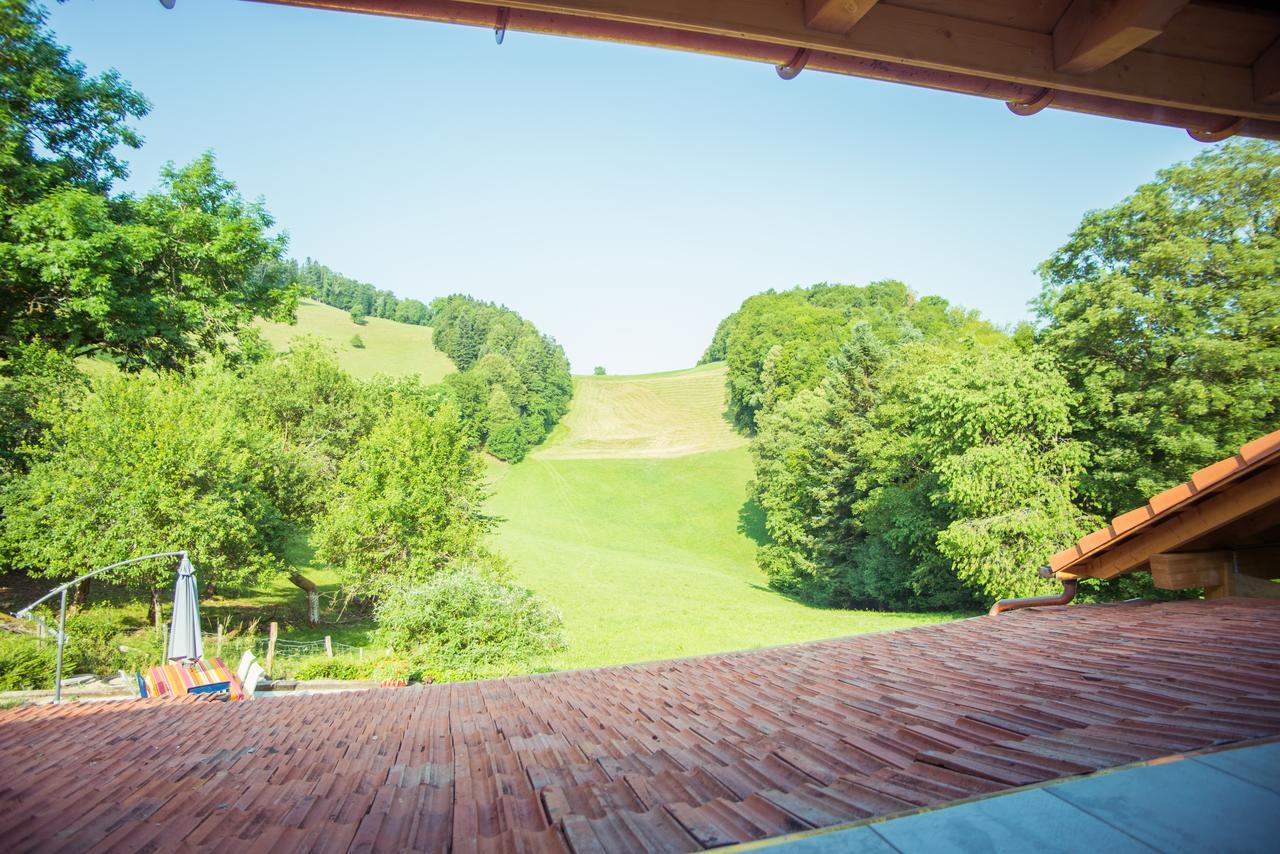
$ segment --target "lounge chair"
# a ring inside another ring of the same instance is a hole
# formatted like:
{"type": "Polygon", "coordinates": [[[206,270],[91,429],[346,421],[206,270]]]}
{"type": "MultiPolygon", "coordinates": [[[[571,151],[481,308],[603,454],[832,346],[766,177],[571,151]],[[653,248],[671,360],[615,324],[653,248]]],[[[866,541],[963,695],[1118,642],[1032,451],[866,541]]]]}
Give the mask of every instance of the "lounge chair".
{"type": "Polygon", "coordinates": [[[206,694],[227,693],[231,700],[245,699],[247,695],[242,682],[236,674],[231,672],[221,658],[196,661],[188,666],[171,663],[150,668],[145,674],[137,674],[139,693],[142,698],[175,697],[191,694],[206,694]]]}
{"type": "Polygon", "coordinates": [[[255,694],[258,683],[266,671],[259,665],[252,651],[245,650],[238,665],[236,673],[243,687],[246,697],[252,698],[255,694]]]}

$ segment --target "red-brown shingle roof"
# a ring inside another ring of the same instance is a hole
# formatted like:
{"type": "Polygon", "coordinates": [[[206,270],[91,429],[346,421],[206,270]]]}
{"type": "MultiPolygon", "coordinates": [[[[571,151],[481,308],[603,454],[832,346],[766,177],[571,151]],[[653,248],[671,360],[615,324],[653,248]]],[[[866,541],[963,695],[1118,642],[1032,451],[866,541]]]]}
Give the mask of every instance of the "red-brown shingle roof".
{"type": "Polygon", "coordinates": [[[1244,445],[1237,454],[1214,463],[1196,472],[1188,482],[1179,484],[1152,497],[1147,504],[1118,516],[1107,526],[1087,534],[1074,545],[1052,556],[1048,564],[1054,572],[1071,572],[1073,568],[1097,556],[1102,552],[1181,512],[1232,483],[1255,472],[1265,466],[1280,464],[1280,429],[1244,445]]]}
{"type": "Polygon", "coordinates": [[[690,850],[882,815],[1211,745],[1280,734],[1280,602],[1231,600],[1063,607],[737,654],[472,683],[309,696],[263,697],[248,703],[124,703],[23,708],[0,712],[0,835],[9,851],[110,847],[124,851],[185,845],[233,850],[549,850],[690,850]]]}

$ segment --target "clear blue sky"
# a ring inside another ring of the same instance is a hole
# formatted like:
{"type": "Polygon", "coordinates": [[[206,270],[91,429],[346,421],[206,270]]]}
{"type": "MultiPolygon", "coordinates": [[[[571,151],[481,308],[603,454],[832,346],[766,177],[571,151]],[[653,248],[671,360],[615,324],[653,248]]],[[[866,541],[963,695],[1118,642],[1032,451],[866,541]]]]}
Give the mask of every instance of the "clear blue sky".
{"type": "Polygon", "coordinates": [[[1046,110],[1033,118],[1015,118],[999,102],[813,72],[782,82],[769,66],[658,50],[511,33],[500,48],[487,30],[221,0],[180,0],[172,12],[153,0],[73,0],[50,9],[53,30],[92,71],[114,66],[153,102],[153,113],[139,124],[147,144],[131,156],[130,189],[149,189],[164,161],[184,162],[210,148],[247,197],[261,196],[291,239],[290,254],[313,257],[350,276],[420,299],[458,291],[508,304],[560,340],[579,373],[599,364],[616,374],[671,369],[696,362],[720,319],[753,292],[802,284],[900,278],[920,294],[938,294],[1006,324],[1028,317],[1027,302],[1040,288],[1033,268],[1061,244],[1085,211],[1117,202],[1164,165],[1192,156],[1201,148],[1181,131],[1046,110]]]}

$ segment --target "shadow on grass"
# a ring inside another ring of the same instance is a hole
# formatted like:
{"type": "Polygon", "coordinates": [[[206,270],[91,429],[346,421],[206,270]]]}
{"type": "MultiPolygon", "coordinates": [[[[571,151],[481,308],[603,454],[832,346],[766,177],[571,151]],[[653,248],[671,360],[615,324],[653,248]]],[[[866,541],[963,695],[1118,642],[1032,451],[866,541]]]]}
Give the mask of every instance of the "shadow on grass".
{"type": "Polygon", "coordinates": [[[884,608],[867,605],[859,607],[846,607],[819,604],[788,592],[782,591],[767,585],[751,583],[750,587],[755,590],[767,592],[812,610],[830,612],[842,612],[879,615],[887,617],[923,617],[934,618],[938,621],[960,619],[984,615],[985,611],[943,611],[924,609],[917,610],[884,608]]]}
{"type": "Polygon", "coordinates": [[[754,498],[750,498],[739,508],[737,531],[751,539],[759,546],[767,545],[771,541],[767,532],[764,510],[754,498]]]}
{"type": "Polygon", "coordinates": [[[812,610],[837,612],[851,609],[845,609],[839,607],[819,604],[795,594],[778,589],[766,584],[753,583],[749,585],[752,589],[769,593],[812,610]]]}

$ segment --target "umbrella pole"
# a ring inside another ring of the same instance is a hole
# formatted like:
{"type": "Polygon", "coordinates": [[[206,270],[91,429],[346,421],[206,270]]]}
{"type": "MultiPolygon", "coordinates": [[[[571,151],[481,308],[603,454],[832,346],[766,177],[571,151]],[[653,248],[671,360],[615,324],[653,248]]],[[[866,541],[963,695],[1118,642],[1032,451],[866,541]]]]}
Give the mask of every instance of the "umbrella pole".
{"type": "Polygon", "coordinates": [[[61,592],[61,597],[58,635],[57,636],[57,654],[55,674],[55,691],[54,704],[60,703],[62,680],[63,656],[66,636],[65,627],[67,596],[67,590],[65,585],[61,592]]]}

